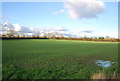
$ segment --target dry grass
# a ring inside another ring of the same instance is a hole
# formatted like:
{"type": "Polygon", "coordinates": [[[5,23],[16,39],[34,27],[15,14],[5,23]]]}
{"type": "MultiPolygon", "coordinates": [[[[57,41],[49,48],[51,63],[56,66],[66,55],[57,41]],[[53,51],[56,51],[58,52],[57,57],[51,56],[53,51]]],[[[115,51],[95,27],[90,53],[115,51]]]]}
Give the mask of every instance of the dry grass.
{"type": "Polygon", "coordinates": [[[92,76],[92,79],[106,79],[106,75],[102,72],[101,73],[95,74],[92,76]]]}
{"type": "Polygon", "coordinates": [[[103,80],[108,79],[118,79],[119,77],[117,76],[119,75],[114,72],[115,73],[110,76],[107,76],[104,72],[100,72],[97,74],[95,74],[90,78],[94,80],[95,79],[105,79],[103,80]]]}

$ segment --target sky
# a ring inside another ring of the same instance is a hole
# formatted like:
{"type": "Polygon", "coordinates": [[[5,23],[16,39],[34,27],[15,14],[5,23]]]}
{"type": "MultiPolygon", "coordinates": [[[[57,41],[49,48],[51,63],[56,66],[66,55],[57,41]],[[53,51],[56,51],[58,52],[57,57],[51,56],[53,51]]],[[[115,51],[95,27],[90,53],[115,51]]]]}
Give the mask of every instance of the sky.
{"type": "Polygon", "coordinates": [[[13,24],[19,24],[23,26],[25,26],[29,28],[33,27],[34,28],[47,28],[52,27],[50,28],[60,27],[64,28],[70,32],[77,33],[89,31],[88,33],[94,36],[104,36],[117,37],[118,31],[118,3],[116,2],[96,2],[96,0],[92,0],[96,3],[85,2],[81,0],[76,0],[79,2],[3,2],[2,5],[2,17],[4,17],[5,18],[1,21],[4,22],[2,23],[9,22],[13,24]]]}

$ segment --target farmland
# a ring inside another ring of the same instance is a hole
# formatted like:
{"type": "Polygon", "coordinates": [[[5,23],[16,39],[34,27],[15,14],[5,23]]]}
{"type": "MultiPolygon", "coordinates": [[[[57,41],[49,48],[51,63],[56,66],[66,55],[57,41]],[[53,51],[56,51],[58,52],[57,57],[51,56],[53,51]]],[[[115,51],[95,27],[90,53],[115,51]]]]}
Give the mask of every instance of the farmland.
{"type": "Polygon", "coordinates": [[[101,72],[99,71],[103,71],[103,69],[102,67],[98,67],[94,62],[96,60],[104,60],[116,62],[111,66],[109,67],[104,69],[104,72],[109,75],[115,73],[113,72],[117,72],[118,56],[118,43],[110,42],[96,42],[90,41],[92,42],[87,41],[67,40],[63,40],[43,39],[29,39],[21,40],[23,39],[19,40],[3,40],[3,45],[2,50],[3,50],[2,54],[3,72],[3,79],[90,79],[92,75],[101,72]]]}

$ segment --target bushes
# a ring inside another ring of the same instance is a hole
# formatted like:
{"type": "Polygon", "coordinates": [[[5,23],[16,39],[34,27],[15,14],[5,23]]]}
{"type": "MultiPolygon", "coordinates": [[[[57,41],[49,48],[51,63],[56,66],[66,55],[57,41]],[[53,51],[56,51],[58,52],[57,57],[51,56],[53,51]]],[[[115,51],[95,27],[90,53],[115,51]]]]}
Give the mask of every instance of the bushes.
{"type": "Polygon", "coordinates": [[[107,38],[103,37],[85,37],[87,36],[79,38],[75,37],[68,37],[60,36],[62,37],[57,37],[54,35],[49,36],[45,35],[42,37],[37,36],[36,38],[36,36],[28,37],[23,36],[25,37],[16,36],[18,37],[14,36],[10,37],[4,36],[2,36],[2,39],[57,39],[70,40],[78,40],[91,41],[102,41],[115,42],[120,42],[120,39],[116,38],[109,38],[105,37],[107,38]]]}
{"type": "MultiPolygon", "coordinates": [[[[96,38],[98,37],[91,38],[93,37],[88,38],[90,37],[83,37],[79,38],[71,37],[56,37],[53,39],[57,39],[70,40],[78,40],[91,41],[104,41],[108,42],[106,41],[111,42],[120,42],[120,39],[115,38],[111,38],[107,39],[109,38],[100,37],[96,38]]],[[[52,38],[51,37],[51,39],[52,39],[52,38]]]]}

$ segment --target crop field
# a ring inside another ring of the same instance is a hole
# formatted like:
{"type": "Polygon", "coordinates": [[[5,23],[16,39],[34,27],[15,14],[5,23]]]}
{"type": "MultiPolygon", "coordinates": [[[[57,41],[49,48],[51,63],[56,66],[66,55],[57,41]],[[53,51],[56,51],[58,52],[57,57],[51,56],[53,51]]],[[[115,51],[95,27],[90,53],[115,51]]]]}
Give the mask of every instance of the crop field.
{"type": "Polygon", "coordinates": [[[2,54],[2,60],[3,66],[2,64],[3,75],[3,79],[90,79],[92,75],[93,75],[102,71],[103,71],[108,75],[110,75],[117,71],[118,57],[118,43],[110,42],[93,42],[87,41],[67,40],[63,40],[43,39],[23,39],[25,40],[19,39],[21,40],[3,40],[2,54]],[[103,69],[103,68],[96,65],[95,62],[97,60],[103,60],[107,61],[116,62],[109,67],[103,69]]]}

